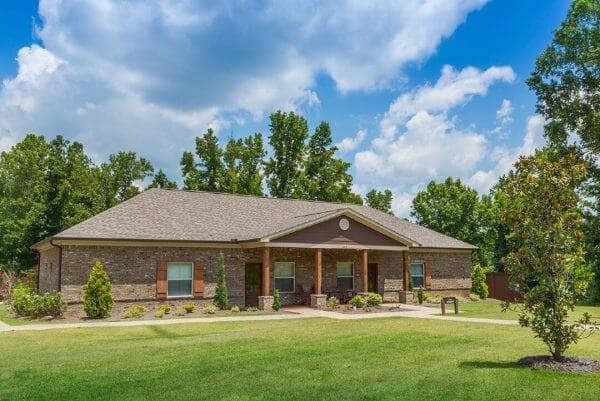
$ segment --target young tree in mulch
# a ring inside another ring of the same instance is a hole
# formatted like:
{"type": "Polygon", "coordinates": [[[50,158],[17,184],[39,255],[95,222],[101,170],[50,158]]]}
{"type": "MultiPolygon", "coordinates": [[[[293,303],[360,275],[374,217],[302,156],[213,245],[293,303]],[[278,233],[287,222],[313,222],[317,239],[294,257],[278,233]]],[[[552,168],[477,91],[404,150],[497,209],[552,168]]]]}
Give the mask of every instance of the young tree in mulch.
{"type": "Polygon", "coordinates": [[[487,285],[486,280],[485,272],[482,266],[478,263],[472,266],[471,276],[472,284],[471,293],[477,294],[481,299],[487,298],[489,294],[489,290],[487,285]]]}
{"type": "Polygon", "coordinates": [[[217,284],[215,294],[215,304],[221,309],[226,309],[228,305],[228,294],[226,282],[225,271],[224,257],[222,251],[219,255],[217,262],[217,284]]]}
{"type": "Polygon", "coordinates": [[[104,318],[109,316],[114,303],[114,299],[111,291],[112,289],[109,277],[102,263],[98,259],[92,267],[87,283],[83,288],[84,293],[83,300],[84,311],[89,318],[94,319],[104,318]]]}
{"type": "Polygon", "coordinates": [[[570,345],[591,334],[589,313],[576,322],[569,321],[569,313],[573,311],[578,297],[583,295],[590,278],[583,260],[582,215],[577,189],[587,177],[588,165],[573,152],[547,148],[530,157],[521,157],[507,178],[506,193],[509,200],[501,211],[501,217],[510,231],[509,237],[515,238],[520,246],[506,257],[507,269],[514,280],[523,283],[524,299],[522,304],[505,304],[504,309],[515,309],[520,312],[519,321],[521,326],[531,328],[537,337],[545,343],[555,361],[564,361],[564,354],[570,345]]]}

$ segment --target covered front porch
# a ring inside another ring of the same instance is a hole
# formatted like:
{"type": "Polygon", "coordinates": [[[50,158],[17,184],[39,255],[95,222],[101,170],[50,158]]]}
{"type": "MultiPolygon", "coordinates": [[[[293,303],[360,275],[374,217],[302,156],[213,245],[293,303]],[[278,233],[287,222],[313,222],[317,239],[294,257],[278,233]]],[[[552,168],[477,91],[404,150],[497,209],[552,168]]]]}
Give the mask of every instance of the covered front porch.
{"type": "Polygon", "coordinates": [[[342,244],[316,247],[310,246],[298,247],[266,246],[260,249],[260,263],[246,263],[246,306],[255,304],[261,309],[271,309],[275,288],[279,291],[281,305],[309,305],[316,308],[323,308],[328,297],[334,296],[344,303],[357,294],[379,293],[387,302],[406,302],[406,294],[409,290],[410,270],[408,247],[364,246],[351,246],[342,244]],[[252,279],[252,274],[259,275],[252,279]],[[254,300],[253,288],[256,296],[254,300]]]}

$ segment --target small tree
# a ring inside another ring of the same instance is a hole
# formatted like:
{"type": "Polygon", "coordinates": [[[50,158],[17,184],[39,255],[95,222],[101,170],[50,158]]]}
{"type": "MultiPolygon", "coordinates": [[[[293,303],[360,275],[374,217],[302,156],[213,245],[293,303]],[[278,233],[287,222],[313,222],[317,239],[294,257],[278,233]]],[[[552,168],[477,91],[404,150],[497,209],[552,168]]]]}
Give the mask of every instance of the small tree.
{"type": "MultiPolygon", "coordinates": [[[[578,341],[582,336],[591,333],[584,328],[590,323],[589,313],[573,324],[567,321],[569,312],[573,311],[577,299],[585,290],[590,277],[584,273],[580,201],[576,188],[586,179],[588,166],[574,154],[545,149],[530,157],[521,157],[508,177],[505,189],[509,201],[501,211],[501,217],[510,231],[509,237],[515,239],[519,247],[506,257],[507,269],[511,274],[511,278],[523,284],[524,296],[523,304],[514,308],[520,312],[519,322],[522,327],[530,327],[547,346],[554,359],[560,360],[569,345],[578,341]]],[[[511,305],[505,302],[504,309],[508,309],[511,305]]]]}
{"type": "Polygon", "coordinates": [[[90,318],[95,319],[108,317],[112,309],[114,303],[114,299],[111,292],[112,287],[107,273],[102,263],[98,259],[92,267],[87,283],[83,288],[84,294],[83,300],[85,313],[90,318]]]}
{"type": "Polygon", "coordinates": [[[273,295],[273,306],[272,306],[275,311],[279,311],[281,307],[280,300],[280,294],[278,289],[275,289],[273,295]]]}
{"type": "Polygon", "coordinates": [[[217,263],[217,284],[215,294],[215,304],[221,309],[226,309],[228,305],[228,294],[226,282],[225,271],[224,257],[222,252],[220,252],[217,263]]]}
{"type": "Polygon", "coordinates": [[[485,272],[482,266],[478,262],[472,266],[471,276],[472,284],[471,293],[477,294],[482,300],[488,297],[489,293],[488,287],[486,281],[486,277],[485,272]]]}

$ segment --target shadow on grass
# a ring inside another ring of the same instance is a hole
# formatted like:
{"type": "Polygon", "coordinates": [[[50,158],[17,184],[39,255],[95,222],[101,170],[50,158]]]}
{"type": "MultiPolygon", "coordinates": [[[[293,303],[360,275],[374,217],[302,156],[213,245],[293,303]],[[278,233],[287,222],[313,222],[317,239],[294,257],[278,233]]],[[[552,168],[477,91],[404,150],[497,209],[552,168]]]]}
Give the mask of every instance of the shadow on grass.
{"type": "Polygon", "coordinates": [[[506,362],[484,361],[466,361],[460,363],[460,368],[484,369],[508,369],[517,368],[520,366],[515,362],[506,362]]]}

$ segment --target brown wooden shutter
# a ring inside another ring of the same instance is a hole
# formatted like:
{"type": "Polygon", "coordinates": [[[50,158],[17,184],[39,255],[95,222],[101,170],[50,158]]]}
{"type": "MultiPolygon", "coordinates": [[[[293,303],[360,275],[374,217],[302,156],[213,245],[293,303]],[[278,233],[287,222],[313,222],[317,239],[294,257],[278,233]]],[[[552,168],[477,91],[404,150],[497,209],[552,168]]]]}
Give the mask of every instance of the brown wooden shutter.
{"type": "Polygon", "coordinates": [[[424,264],[425,272],[425,288],[427,289],[431,289],[431,263],[428,261],[427,260],[424,264]]]}
{"type": "Polygon", "coordinates": [[[202,261],[195,261],[194,264],[194,270],[193,291],[194,297],[199,298],[203,296],[204,286],[204,279],[203,281],[204,269],[202,261]]]}
{"type": "Polygon", "coordinates": [[[157,262],[156,277],[156,295],[157,299],[167,299],[167,288],[168,284],[167,279],[167,261],[162,260],[157,262]]]}

